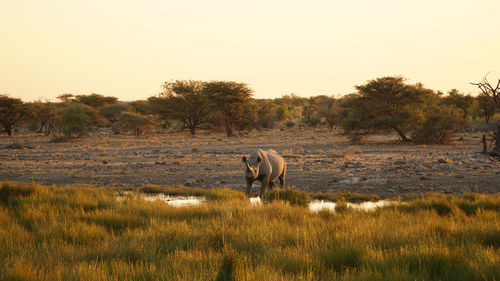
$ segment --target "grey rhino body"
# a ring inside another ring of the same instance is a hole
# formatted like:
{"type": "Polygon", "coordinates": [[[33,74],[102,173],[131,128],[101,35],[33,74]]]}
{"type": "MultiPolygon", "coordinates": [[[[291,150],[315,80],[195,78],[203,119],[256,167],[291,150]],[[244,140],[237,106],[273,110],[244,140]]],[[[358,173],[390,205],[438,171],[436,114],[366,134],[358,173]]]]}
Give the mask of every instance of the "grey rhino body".
{"type": "Polygon", "coordinates": [[[250,195],[252,190],[252,183],[256,180],[261,182],[260,195],[261,199],[268,186],[274,187],[273,181],[278,177],[282,188],[283,186],[284,188],[286,172],[286,163],[283,157],[282,157],[274,150],[263,150],[259,149],[259,150],[252,152],[248,158],[248,160],[244,155],[242,160],[246,165],[246,170],[245,174],[247,185],[247,195],[250,195]]]}

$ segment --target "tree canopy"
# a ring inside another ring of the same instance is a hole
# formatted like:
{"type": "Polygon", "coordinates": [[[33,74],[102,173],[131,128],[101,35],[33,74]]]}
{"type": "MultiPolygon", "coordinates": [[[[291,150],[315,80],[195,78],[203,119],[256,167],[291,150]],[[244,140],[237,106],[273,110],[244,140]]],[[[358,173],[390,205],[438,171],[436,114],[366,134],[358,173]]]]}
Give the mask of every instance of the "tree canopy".
{"type": "Polygon", "coordinates": [[[26,121],[29,116],[29,112],[27,106],[23,103],[21,99],[13,98],[6,95],[0,95],[0,124],[5,132],[11,137],[14,128],[26,121]]]}
{"type": "Polygon", "coordinates": [[[226,130],[226,134],[229,138],[234,135],[233,129],[235,121],[242,119],[245,114],[246,108],[251,107],[252,90],[244,83],[239,83],[231,81],[213,81],[205,83],[204,92],[213,105],[215,110],[219,111],[223,117],[226,130]]]}
{"type": "Polygon", "coordinates": [[[346,131],[360,130],[368,132],[391,129],[397,133],[403,141],[410,141],[407,135],[408,131],[415,126],[415,124],[423,120],[426,101],[433,97],[433,91],[425,88],[420,84],[411,85],[405,84],[405,79],[401,77],[383,77],[368,81],[366,84],[356,86],[358,93],[345,100],[342,105],[349,112],[342,125],[346,131]]]}
{"type": "Polygon", "coordinates": [[[164,118],[177,120],[182,123],[184,128],[189,128],[192,135],[196,135],[196,129],[209,121],[211,116],[211,111],[209,101],[207,96],[204,92],[205,83],[201,81],[185,80],[178,80],[174,82],[165,82],[163,85],[163,90],[158,96],[148,98],[149,102],[153,105],[153,109],[164,118]]]}

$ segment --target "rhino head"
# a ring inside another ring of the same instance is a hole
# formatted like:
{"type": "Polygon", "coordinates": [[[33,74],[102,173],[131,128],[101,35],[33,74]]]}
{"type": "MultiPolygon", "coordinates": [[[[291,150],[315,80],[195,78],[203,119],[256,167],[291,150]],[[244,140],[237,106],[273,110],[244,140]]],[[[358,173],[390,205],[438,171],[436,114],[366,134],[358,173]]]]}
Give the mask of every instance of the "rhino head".
{"type": "Polygon", "coordinates": [[[259,172],[260,165],[262,162],[262,160],[260,156],[257,157],[257,163],[250,163],[246,157],[244,156],[243,155],[242,162],[246,164],[246,166],[245,177],[251,179],[257,179],[259,172]]]}

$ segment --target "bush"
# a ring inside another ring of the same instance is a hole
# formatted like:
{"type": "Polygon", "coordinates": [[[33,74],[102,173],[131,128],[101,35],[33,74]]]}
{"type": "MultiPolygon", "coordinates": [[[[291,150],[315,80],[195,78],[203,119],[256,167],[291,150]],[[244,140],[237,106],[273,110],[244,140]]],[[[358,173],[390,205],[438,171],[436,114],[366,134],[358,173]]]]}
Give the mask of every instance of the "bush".
{"type": "Polygon", "coordinates": [[[458,130],[463,128],[465,124],[462,118],[457,110],[450,106],[441,106],[432,109],[428,114],[428,116],[424,122],[414,131],[412,140],[417,143],[436,143],[438,144],[449,143],[451,139],[451,135],[458,130]]]}
{"type": "Polygon", "coordinates": [[[114,104],[102,107],[99,111],[102,116],[107,119],[107,121],[111,123],[115,123],[118,120],[121,113],[127,111],[131,111],[131,106],[125,103],[116,103],[118,104],[114,104]]]}
{"type": "Polygon", "coordinates": [[[151,119],[147,116],[138,113],[130,112],[123,112],[119,114],[117,122],[112,127],[114,132],[119,132],[123,130],[133,130],[133,132],[136,137],[140,137],[143,133],[151,130],[153,123],[151,119]]]}
{"type": "Polygon", "coordinates": [[[273,189],[273,190],[266,192],[263,197],[263,202],[279,201],[283,201],[288,202],[293,205],[306,206],[310,203],[311,199],[310,195],[306,192],[293,189],[273,189]]]}
{"type": "Polygon", "coordinates": [[[82,105],[76,103],[71,105],[60,113],[61,115],[61,123],[62,131],[65,136],[69,138],[75,137],[79,137],[83,135],[88,132],[89,128],[88,127],[90,120],[89,116],[86,113],[82,105]]]}

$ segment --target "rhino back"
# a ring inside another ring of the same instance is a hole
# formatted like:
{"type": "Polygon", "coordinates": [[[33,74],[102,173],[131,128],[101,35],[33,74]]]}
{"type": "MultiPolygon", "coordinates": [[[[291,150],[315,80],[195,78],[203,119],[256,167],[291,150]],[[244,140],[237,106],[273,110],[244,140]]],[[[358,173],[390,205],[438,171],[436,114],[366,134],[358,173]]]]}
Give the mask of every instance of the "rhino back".
{"type": "Polygon", "coordinates": [[[286,164],[284,158],[278,154],[275,150],[270,149],[262,152],[266,154],[265,155],[269,162],[269,165],[272,167],[270,176],[270,180],[273,180],[280,176],[286,164]]]}

